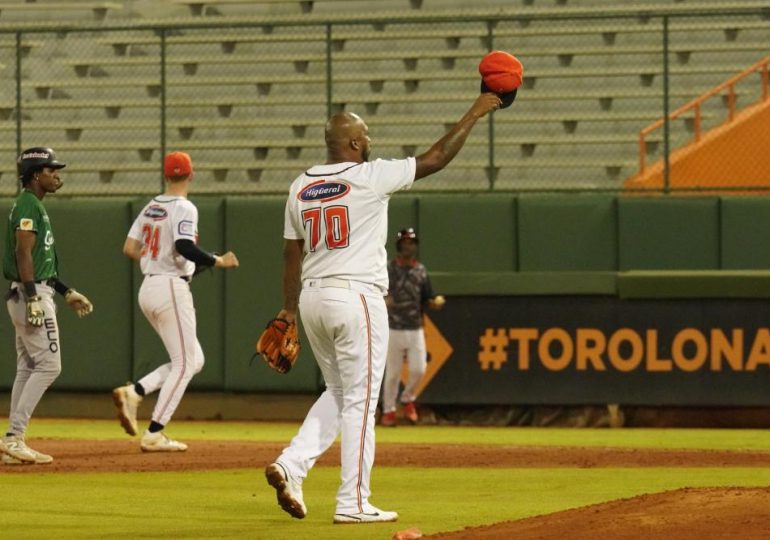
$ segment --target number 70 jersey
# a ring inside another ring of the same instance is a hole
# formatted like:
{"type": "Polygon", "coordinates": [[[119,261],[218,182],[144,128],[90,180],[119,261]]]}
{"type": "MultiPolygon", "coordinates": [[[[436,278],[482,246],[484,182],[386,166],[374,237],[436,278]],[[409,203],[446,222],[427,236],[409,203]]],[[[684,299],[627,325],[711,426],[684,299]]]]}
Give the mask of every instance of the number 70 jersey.
{"type": "Polygon", "coordinates": [[[401,160],[375,160],[371,162],[316,165],[297,178],[291,185],[285,211],[284,238],[291,240],[304,240],[305,256],[302,269],[302,280],[334,277],[376,285],[386,291],[388,286],[387,257],[385,246],[387,239],[387,213],[390,196],[397,191],[410,188],[414,180],[416,161],[412,157],[401,160]]]}
{"type": "Polygon", "coordinates": [[[128,236],[142,243],[140,265],[143,275],[192,276],[195,270],[195,264],[176,252],[175,241],[181,239],[191,240],[197,244],[198,212],[194,204],[182,197],[160,195],[154,198],[144,207],[135,220],[129,232],[128,236]]]}

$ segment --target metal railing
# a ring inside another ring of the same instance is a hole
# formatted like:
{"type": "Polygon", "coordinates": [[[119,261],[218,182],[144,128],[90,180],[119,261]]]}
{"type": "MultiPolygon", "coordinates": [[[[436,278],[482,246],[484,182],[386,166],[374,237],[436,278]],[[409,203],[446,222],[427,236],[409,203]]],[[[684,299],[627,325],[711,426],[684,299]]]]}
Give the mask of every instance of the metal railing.
{"type": "Polygon", "coordinates": [[[694,114],[693,123],[693,134],[692,143],[700,142],[702,134],[702,109],[705,102],[726,92],[727,116],[724,122],[726,124],[733,122],[738,108],[735,88],[737,83],[755,73],[760,73],[760,84],[761,92],[758,101],[745,107],[764,102],[770,97],[769,87],[770,83],[768,68],[770,64],[770,56],[768,56],[747,68],[677,109],[668,116],[655,121],[640,131],[639,136],[639,173],[643,174],[646,169],[647,155],[647,137],[652,133],[661,128],[668,122],[674,121],[692,110],[694,114]]]}
{"type": "MultiPolygon", "coordinates": [[[[688,141],[670,129],[687,112],[694,109],[693,133],[696,141],[719,111],[701,111],[703,100],[669,111],[698,96],[737,69],[767,54],[770,41],[770,16],[766,8],[689,10],[677,4],[669,9],[569,9],[425,17],[347,17],[337,20],[306,18],[121,25],[0,27],[0,41],[7,39],[0,60],[13,74],[0,83],[0,129],[13,132],[15,144],[0,145],[0,195],[14,195],[15,157],[25,146],[46,145],[64,147],[70,194],[135,194],[156,191],[161,184],[162,157],[167,150],[192,148],[202,193],[283,193],[295,176],[323,156],[322,125],[328,115],[342,109],[360,111],[371,127],[376,157],[401,157],[422,151],[465,111],[479,90],[476,65],[485,52],[499,48],[517,54],[525,65],[524,83],[512,108],[489,116],[486,126],[477,126],[465,149],[447,169],[415,188],[429,191],[616,192],[651,159],[664,163],[666,177],[671,150],[688,141]]],[[[731,118],[737,105],[736,79],[727,89],[726,115],[731,118]]],[[[738,189],[741,179],[725,179],[724,190],[738,189]]],[[[767,96],[767,57],[763,62],[763,97],[767,96]]]]}

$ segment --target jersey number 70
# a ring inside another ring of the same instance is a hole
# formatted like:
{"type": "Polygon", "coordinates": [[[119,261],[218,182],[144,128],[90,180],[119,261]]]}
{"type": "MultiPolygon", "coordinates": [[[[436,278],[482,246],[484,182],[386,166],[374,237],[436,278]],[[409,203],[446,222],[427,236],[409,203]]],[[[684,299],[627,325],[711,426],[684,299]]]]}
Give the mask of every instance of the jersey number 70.
{"type": "Polygon", "coordinates": [[[313,208],[302,211],[303,227],[309,228],[310,242],[309,250],[314,253],[321,237],[321,226],[322,220],[324,225],[326,246],[329,250],[346,248],[349,244],[349,236],[350,232],[348,208],[345,206],[330,206],[322,208],[313,208]]]}

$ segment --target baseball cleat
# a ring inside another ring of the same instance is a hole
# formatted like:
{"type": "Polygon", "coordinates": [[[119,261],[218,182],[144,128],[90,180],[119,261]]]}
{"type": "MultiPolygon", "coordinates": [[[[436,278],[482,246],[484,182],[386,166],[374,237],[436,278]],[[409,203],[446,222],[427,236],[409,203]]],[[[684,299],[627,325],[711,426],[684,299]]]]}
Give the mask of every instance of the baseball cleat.
{"type": "Polygon", "coordinates": [[[8,465],[20,465],[41,464],[43,465],[52,463],[54,460],[52,456],[42,453],[28,447],[28,450],[33,454],[35,458],[35,462],[25,462],[17,459],[6,454],[3,454],[1,460],[3,464],[8,465]]]}
{"type": "Polygon", "coordinates": [[[0,457],[0,461],[5,465],[18,465],[31,464],[34,462],[23,462],[6,454],[2,454],[2,457],[0,457]]]}
{"type": "Polygon", "coordinates": [[[4,436],[0,441],[0,452],[13,458],[26,463],[35,463],[36,460],[34,451],[25,445],[24,437],[13,435],[10,436],[4,436]]]}
{"type": "Polygon", "coordinates": [[[397,417],[395,411],[391,411],[393,412],[388,412],[383,414],[380,421],[382,426],[389,427],[395,427],[397,424],[397,417]]]}
{"type": "Polygon", "coordinates": [[[384,511],[370,505],[365,512],[355,513],[351,514],[337,513],[334,516],[334,524],[360,524],[386,522],[394,522],[398,520],[398,512],[384,511]]]}
{"type": "Polygon", "coordinates": [[[287,469],[281,463],[272,463],[266,467],[265,474],[268,484],[276,490],[277,500],[280,507],[294,518],[301,519],[305,517],[307,512],[303,499],[301,483],[289,474],[287,469]]]}
{"type": "Polygon", "coordinates": [[[142,452],[177,452],[186,451],[188,446],[184,443],[170,439],[162,431],[153,433],[145,431],[141,439],[140,445],[142,452]]]}
{"type": "Polygon", "coordinates": [[[419,418],[416,407],[413,401],[404,405],[404,416],[407,420],[413,424],[417,423],[419,418]]]}
{"type": "Polygon", "coordinates": [[[138,434],[137,415],[138,407],[142,400],[142,396],[137,394],[132,383],[129,383],[124,386],[120,387],[114,389],[112,394],[114,403],[118,410],[118,418],[122,426],[128,435],[134,436],[138,434]]]}
{"type": "Polygon", "coordinates": [[[28,447],[28,450],[34,455],[35,459],[35,464],[50,464],[55,460],[52,456],[39,452],[33,449],[28,447]]]}

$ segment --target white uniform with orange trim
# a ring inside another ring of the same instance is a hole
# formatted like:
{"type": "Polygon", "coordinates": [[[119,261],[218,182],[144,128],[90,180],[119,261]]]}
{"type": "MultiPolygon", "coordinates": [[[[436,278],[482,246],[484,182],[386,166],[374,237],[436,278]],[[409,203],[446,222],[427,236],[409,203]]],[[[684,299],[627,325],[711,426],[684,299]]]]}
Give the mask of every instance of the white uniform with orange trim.
{"type": "Polygon", "coordinates": [[[336,514],[349,514],[369,511],[370,476],[374,458],[374,416],[385,366],[389,332],[387,312],[383,296],[388,290],[386,251],[388,202],[392,193],[411,187],[415,176],[416,161],[413,157],[402,160],[378,160],[362,163],[344,163],[314,166],[295,180],[291,186],[286,206],[284,237],[291,240],[304,239],[305,256],[302,267],[302,290],[299,303],[299,312],[312,349],[325,381],[326,389],[313,406],[299,431],[278,460],[296,478],[304,479],[319,456],[327,450],[341,431],[341,484],[337,496],[336,514]]]}
{"type": "Polygon", "coordinates": [[[160,393],[151,419],[165,426],[169,422],[193,376],[203,368],[204,355],[196,336],[196,316],[189,281],[195,270],[195,264],[182,256],[175,250],[175,240],[186,239],[197,242],[198,208],[185,198],[161,195],[154,198],[145,206],[132,225],[128,236],[143,243],[140,266],[145,277],[138,295],[139,304],[145,316],[162,340],[171,360],[162,365],[139,381],[146,395],[160,389],[160,393]]]}

